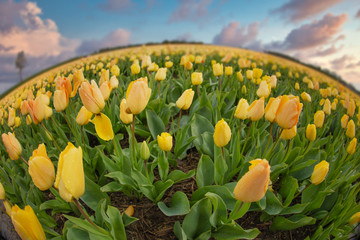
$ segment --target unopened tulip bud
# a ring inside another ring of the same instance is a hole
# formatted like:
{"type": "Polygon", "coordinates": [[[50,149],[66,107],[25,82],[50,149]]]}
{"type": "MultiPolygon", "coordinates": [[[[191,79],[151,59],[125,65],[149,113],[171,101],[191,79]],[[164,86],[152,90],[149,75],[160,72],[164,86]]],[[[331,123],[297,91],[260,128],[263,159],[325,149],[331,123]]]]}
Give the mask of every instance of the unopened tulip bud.
{"type": "Polygon", "coordinates": [[[115,75],[110,78],[110,82],[111,90],[114,89],[118,88],[119,82],[115,75]]]}
{"type": "Polygon", "coordinates": [[[316,112],[314,116],[314,123],[317,128],[322,128],[324,121],[325,117],[325,113],[321,110],[320,110],[316,112]]]}
{"type": "Polygon", "coordinates": [[[299,97],[285,95],[281,97],[281,99],[276,115],[275,120],[281,128],[287,129],[291,128],[297,124],[300,113],[302,109],[303,104],[299,102],[299,97]]]}
{"type": "Polygon", "coordinates": [[[311,177],[311,183],[315,185],[318,185],[323,182],[329,170],[329,163],[324,160],[322,161],[316,165],[315,164],[314,170],[311,177]]]}
{"type": "Polygon", "coordinates": [[[237,72],[236,71],[236,75],[239,82],[243,82],[244,81],[243,76],[241,72],[241,71],[237,72]]]}
{"type": "Polygon", "coordinates": [[[269,83],[270,83],[272,89],[276,88],[277,84],[277,79],[276,75],[272,75],[269,80],[266,81],[269,83]]]}
{"type": "Polygon", "coordinates": [[[289,140],[295,137],[297,133],[297,129],[296,125],[291,128],[289,129],[283,129],[281,133],[280,138],[285,140],[289,140]]]}
{"type": "Polygon", "coordinates": [[[260,98],[260,99],[253,101],[253,103],[249,106],[248,111],[248,118],[252,121],[257,121],[261,119],[263,117],[264,113],[264,97],[260,98]]]}
{"type": "Polygon", "coordinates": [[[165,62],[165,67],[167,68],[171,68],[173,66],[173,62],[172,61],[169,61],[165,62]]]}
{"type": "Polygon", "coordinates": [[[238,182],[235,187],[233,192],[235,197],[238,201],[247,202],[255,202],[261,200],[265,196],[268,186],[270,179],[270,166],[267,160],[263,159],[261,162],[257,162],[257,164],[250,169],[238,182]]]}
{"type": "Polygon", "coordinates": [[[157,138],[158,144],[161,150],[166,151],[171,151],[173,144],[173,138],[169,133],[165,132],[164,132],[159,136],[158,134],[157,138]]]}
{"type": "Polygon", "coordinates": [[[346,135],[347,136],[350,138],[354,138],[355,134],[355,124],[353,120],[352,119],[348,122],[347,126],[346,135]]]}
{"type": "Polygon", "coordinates": [[[344,114],[341,119],[341,126],[344,130],[346,128],[348,123],[349,117],[347,114],[344,114]]]}
{"type": "Polygon", "coordinates": [[[301,94],[301,96],[302,100],[307,102],[311,102],[311,97],[308,93],[304,92],[301,94]]]}
{"type": "Polygon", "coordinates": [[[28,102],[27,100],[23,100],[21,104],[20,111],[21,109],[21,114],[24,116],[28,114],[29,113],[28,106],[28,102]]]}
{"type": "Polygon", "coordinates": [[[130,69],[131,67],[131,72],[134,76],[135,75],[139,73],[141,69],[140,68],[139,62],[137,61],[133,61],[135,62],[131,65],[130,69]]]}
{"type": "Polygon", "coordinates": [[[144,160],[148,160],[150,157],[150,152],[147,144],[146,141],[143,141],[141,145],[140,152],[140,157],[144,160]]]}
{"type": "Polygon", "coordinates": [[[347,148],[347,153],[351,155],[355,153],[356,148],[357,144],[357,138],[353,138],[350,142],[347,148]]]}
{"type": "Polygon", "coordinates": [[[347,114],[351,117],[353,117],[354,113],[355,113],[355,109],[356,109],[355,103],[353,99],[352,98],[349,102],[347,110],[347,114]]]}
{"type": "Polygon", "coordinates": [[[261,81],[258,89],[257,92],[256,91],[258,97],[265,97],[265,98],[269,97],[269,96],[271,92],[271,84],[267,83],[267,81],[261,81]]]}
{"type": "Polygon", "coordinates": [[[151,95],[151,88],[148,87],[148,82],[147,77],[143,78],[140,78],[136,80],[131,82],[128,87],[126,93],[126,111],[127,113],[138,114],[142,112],[145,108],[147,105],[151,95]]]}
{"type": "Polygon", "coordinates": [[[21,121],[20,117],[16,117],[15,120],[15,127],[19,127],[21,125],[21,121]]]}
{"type": "Polygon", "coordinates": [[[93,114],[93,113],[89,111],[83,106],[82,106],[76,118],[76,122],[80,125],[86,125],[90,120],[93,114]]]}
{"type": "Polygon", "coordinates": [[[189,109],[192,103],[195,92],[191,89],[186,89],[176,102],[176,106],[181,109],[184,110],[185,110],[189,109]]]}
{"type": "Polygon", "coordinates": [[[306,129],[306,138],[310,141],[314,141],[316,138],[316,128],[315,124],[308,124],[307,128],[306,129]]]}
{"type": "Polygon", "coordinates": [[[235,118],[243,120],[247,119],[248,115],[248,111],[249,105],[246,99],[242,98],[241,98],[236,108],[235,115],[234,113],[235,118]]]}
{"type": "Polygon", "coordinates": [[[219,120],[215,126],[214,136],[213,134],[214,143],[219,147],[223,147],[226,146],[229,142],[231,138],[231,130],[229,126],[225,120],[223,119],[219,120]]]}
{"type": "Polygon", "coordinates": [[[295,89],[298,90],[300,89],[299,83],[296,82],[295,85],[295,89]]]}
{"type": "Polygon", "coordinates": [[[31,125],[32,122],[31,117],[32,116],[28,115],[26,117],[26,123],[27,125],[31,125]]]}
{"type": "Polygon", "coordinates": [[[247,93],[247,89],[245,85],[243,85],[241,90],[242,94],[246,94],[247,93]]]}
{"type": "Polygon", "coordinates": [[[329,99],[326,99],[324,103],[323,109],[324,113],[328,115],[331,114],[331,103],[329,99]]]}
{"type": "Polygon", "coordinates": [[[155,80],[157,81],[161,81],[165,80],[166,76],[167,68],[159,68],[155,76],[155,80]]]}
{"type": "Polygon", "coordinates": [[[108,141],[113,139],[114,138],[114,134],[111,121],[110,120],[105,114],[101,113],[100,114],[96,114],[94,118],[90,121],[95,125],[95,128],[96,132],[101,139],[105,141],[108,141]]]}
{"type": "Polygon", "coordinates": [[[212,65],[213,71],[214,76],[219,76],[223,75],[223,64],[221,64],[217,63],[212,65]]]}
{"type": "Polygon", "coordinates": [[[21,145],[15,136],[10,132],[7,134],[3,133],[2,136],[2,140],[8,153],[11,160],[18,160],[21,155],[22,151],[22,147],[21,145]]]}
{"type": "Polygon", "coordinates": [[[9,110],[8,119],[8,126],[11,127],[15,125],[15,121],[16,113],[14,108],[9,107],[8,112],[9,110]]]}
{"type": "Polygon", "coordinates": [[[191,75],[191,77],[192,85],[197,86],[195,85],[200,85],[203,81],[203,74],[199,72],[193,72],[191,75]]]}
{"type": "Polygon", "coordinates": [[[355,213],[350,219],[349,222],[350,225],[353,225],[359,222],[360,222],[360,212],[355,213]]]}
{"type": "Polygon", "coordinates": [[[79,94],[83,104],[89,111],[95,114],[100,113],[100,111],[104,108],[105,104],[104,98],[98,86],[94,80],[92,80],[90,86],[90,83],[85,81],[86,82],[83,82],[79,90],[79,94]]]}

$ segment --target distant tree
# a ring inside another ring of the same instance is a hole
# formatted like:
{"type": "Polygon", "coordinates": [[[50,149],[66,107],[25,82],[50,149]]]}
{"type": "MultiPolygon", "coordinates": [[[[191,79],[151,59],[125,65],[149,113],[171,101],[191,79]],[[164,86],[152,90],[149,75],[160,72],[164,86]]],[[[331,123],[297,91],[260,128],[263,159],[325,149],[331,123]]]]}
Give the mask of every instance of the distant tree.
{"type": "Polygon", "coordinates": [[[15,63],[16,68],[20,69],[19,70],[20,81],[22,81],[22,70],[26,65],[26,59],[24,51],[22,51],[18,53],[17,56],[15,63]]]}

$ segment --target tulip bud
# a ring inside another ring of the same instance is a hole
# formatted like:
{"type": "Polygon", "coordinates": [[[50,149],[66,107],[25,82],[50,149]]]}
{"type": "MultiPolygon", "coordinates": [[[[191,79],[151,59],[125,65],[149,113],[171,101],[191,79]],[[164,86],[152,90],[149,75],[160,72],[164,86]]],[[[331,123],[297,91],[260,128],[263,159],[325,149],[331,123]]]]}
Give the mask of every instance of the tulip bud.
{"type": "Polygon", "coordinates": [[[354,113],[355,113],[355,109],[356,109],[355,103],[353,99],[352,98],[349,102],[347,110],[347,114],[351,117],[353,117],[354,113]]]}
{"type": "Polygon", "coordinates": [[[117,65],[113,65],[110,70],[112,75],[115,76],[119,76],[120,72],[120,70],[118,66],[117,65]]]}
{"type": "Polygon", "coordinates": [[[356,149],[357,143],[357,139],[355,138],[353,138],[350,142],[347,148],[347,153],[351,155],[354,154],[354,153],[356,149]]]}
{"type": "Polygon", "coordinates": [[[346,136],[350,137],[348,138],[353,138],[355,135],[355,124],[353,120],[351,119],[348,123],[347,125],[346,136]]]}
{"type": "Polygon", "coordinates": [[[242,88],[241,92],[243,93],[241,94],[246,94],[247,93],[247,89],[245,85],[243,85],[242,88]]]}
{"type": "Polygon", "coordinates": [[[346,128],[348,123],[349,118],[350,117],[346,114],[345,113],[341,119],[341,126],[343,129],[346,128]]]}
{"type": "Polygon", "coordinates": [[[308,93],[304,92],[301,94],[301,96],[302,100],[307,102],[311,102],[311,97],[308,93]]]}
{"type": "Polygon", "coordinates": [[[299,97],[284,95],[281,99],[276,115],[275,120],[281,128],[287,129],[291,128],[297,124],[300,113],[302,109],[303,104],[299,102],[299,97]]]}
{"type": "Polygon", "coordinates": [[[255,68],[251,71],[253,71],[253,78],[255,79],[259,79],[261,76],[263,72],[263,70],[259,68],[255,68]]]}
{"type": "Polygon", "coordinates": [[[199,64],[203,63],[203,57],[201,56],[196,56],[195,61],[196,64],[199,64]]]}
{"type": "Polygon", "coordinates": [[[300,89],[299,83],[296,82],[295,85],[295,89],[298,90],[300,89]]]}
{"type": "Polygon", "coordinates": [[[324,160],[322,161],[316,165],[315,166],[314,170],[311,177],[311,183],[315,185],[318,185],[323,182],[329,170],[329,163],[324,160]]]}
{"type": "Polygon", "coordinates": [[[349,222],[350,225],[353,225],[359,222],[360,220],[360,212],[355,213],[350,219],[349,222]]]}
{"type": "Polygon", "coordinates": [[[6,198],[5,194],[6,196],[4,188],[1,182],[0,185],[0,199],[3,200],[6,198]]]}
{"type": "Polygon", "coordinates": [[[140,66],[138,61],[134,61],[130,68],[131,69],[131,73],[134,75],[138,74],[140,71],[140,66]]]}
{"type": "Polygon", "coordinates": [[[225,75],[229,75],[228,76],[233,74],[233,68],[230,66],[225,66],[225,75]]]}
{"type": "Polygon", "coordinates": [[[289,129],[283,129],[281,133],[280,138],[285,140],[289,140],[295,137],[297,133],[297,129],[296,125],[291,128],[289,129]]]}
{"type": "Polygon", "coordinates": [[[31,125],[32,122],[31,117],[32,116],[28,115],[26,117],[26,123],[27,125],[31,125]]]}
{"type": "Polygon", "coordinates": [[[158,81],[163,81],[166,77],[167,68],[159,68],[155,76],[155,80],[158,81]]]}
{"type": "Polygon", "coordinates": [[[193,72],[191,76],[192,85],[197,86],[195,85],[200,85],[203,81],[203,74],[199,72],[193,72]]]}
{"type": "Polygon", "coordinates": [[[217,63],[212,65],[213,71],[214,76],[219,76],[223,75],[223,64],[221,64],[217,63]]]}
{"type": "Polygon", "coordinates": [[[261,81],[258,89],[257,92],[258,97],[265,97],[265,98],[269,97],[269,96],[271,92],[271,84],[270,84],[265,81],[261,81]]]}
{"type": "Polygon", "coordinates": [[[55,178],[55,169],[53,164],[47,154],[46,149],[44,144],[40,144],[37,149],[34,150],[32,155],[30,158],[28,163],[29,165],[28,171],[36,187],[37,187],[42,191],[44,191],[48,189],[53,185],[55,178]]]}
{"type": "Polygon", "coordinates": [[[325,117],[325,113],[321,110],[320,110],[316,112],[314,116],[314,123],[317,128],[322,128],[324,121],[325,117]]]}
{"type": "Polygon", "coordinates": [[[89,121],[91,118],[93,114],[93,113],[89,111],[83,106],[82,106],[76,118],[76,122],[80,125],[86,125],[89,121]]]}
{"type": "Polygon", "coordinates": [[[140,78],[136,80],[131,82],[128,87],[126,93],[126,111],[127,113],[138,114],[142,112],[145,108],[147,105],[151,95],[151,88],[148,87],[148,82],[147,77],[143,78],[140,78]]]}
{"type": "Polygon", "coordinates": [[[247,119],[248,113],[249,104],[248,103],[246,99],[242,98],[239,101],[239,102],[236,109],[235,114],[234,113],[235,118],[243,120],[247,119]]]}
{"type": "Polygon", "coordinates": [[[115,75],[111,77],[110,80],[110,84],[111,90],[114,89],[118,88],[119,82],[115,75]]]}
{"type": "Polygon", "coordinates": [[[173,138],[169,133],[165,132],[164,132],[159,136],[158,134],[157,138],[158,144],[161,150],[166,151],[171,151],[173,144],[173,138]]]}
{"type": "Polygon", "coordinates": [[[272,75],[268,81],[267,79],[267,83],[270,83],[272,89],[276,88],[277,84],[277,79],[276,75],[272,75]]]}
{"type": "Polygon", "coordinates": [[[248,80],[253,79],[253,71],[251,70],[247,70],[246,72],[246,76],[248,80]]]}
{"type": "Polygon", "coordinates": [[[151,58],[149,55],[146,55],[142,57],[141,68],[144,68],[142,69],[149,67],[151,64],[152,63],[151,58]]]}
{"type": "Polygon", "coordinates": [[[268,121],[273,122],[275,119],[277,110],[279,106],[281,99],[281,97],[273,98],[272,96],[269,101],[265,109],[265,119],[268,121]]]}
{"type": "Polygon", "coordinates": [[[11,213],[11,217],[13,225],[16,231],[20,237],[21,239],[42,240],[46,240],[46,237],[43,229],[38,219],[33,210],[29,205],[25,206],[24,210],[21,209],[16,205],[12,207],[11,213]]]}
{"type": "Polygon", "coordinates": [[[219,147],[223,147],[228,144],[231,138],[231,130],[229,126],[225,120],[224,122],[224,119],[219,120],[215,126],[214,136],[213,134],[214,143],[219,147]]]}
{"type": "Polygon", "coordinates": [[[259,99],[254,101],[253,102],[249,107],[248,110],[248,118],[252,121],[257,121],[261,119],[263,117],[264,113],[264,99],[263,97],[259,99]]]}
{"type": "Polygon", "coordinates": [[[83,162],[82,151],[81,147],[76,148],[73,144],[69,142],[67,146],[60,154],[58,163],[58,167],[55,181],[54,185],[59,191],[61,198],[68,202],[71,202],[73,198],[77,199],[83,195],[85,191],[85,179],[84,175],[83,162]]]}
{"type": "Polygon", "coordinates": [[[154,62],[153,61],[147,69],[147,71],[152,72],[154,72],[158,70],[159,68],[159,66],[154,62]]]}
{"type": "Polygon", "coordinates": [[[192,103],[195,92],[191,89],[186,89],[176,102],[176,106],[181,109],[184,110],[185,110],[189,109],[192,103]]]}
{"type": "Polygon", "coordinates": [[[105,101],[108,100],[109,97],[111,93],[111,85],[110,81],[107,81],[103,82],[100,86],[100,91],[103,97],[103,98],[105,101]]]}
{"type": "Polygon", "coordinates": [[[316,128],[315,124],[308,124],[307,128],[306,129],[306,138],[310,141],[314,141],[316,138],[316,128]]]}
{"type": "Polygon", "coordinates": [[[14,108],[9,107],[8,112],[9,110],[8,119],[8,126],[11,127],[15,125],[15,121],[16,113],[14,108]]]}
{"type": "Polygon", "coordinates": [[[243,80],[243,76],[241,72],[241,71],[237,72],[236,71],[236,75],[239,82],[243,82],[244,78],[243,80]]]}
{"type": "Polygon", "coordinates": [[[270,179],[270,166],[267,160],[263,159],[252,167],[238,182],[235,187],[233,192],[235,197],[238,201],[247,202],[255,202],[260,200],[264,197],[267,190],[270,179]]]}
{"type": "Polygon", "coordinates": [[[100,114],[96,114],[94,118],[90,121],[95,125],[95,128],[96,132],[101,139],[105,141],[108,141],[113,139],[114,138],[114,134],[111,121],[110,120],[105,114],[101,113],[100,114]]]}
{"type": "Polygon", "coordinates": [[[140,157],[144,160],[148,160],[150,156],[150,152],[147,144],[146,141],[143,141],[141,145],[140,152],[140,157]]]}
{"type": "Polygon", "coordinates": [[[103,108],[104,108],[105,104],[104,98],[98,86],[94,80],[92,80],[90,86],[90,83],[85,81],[86,82],[83,82],[79,90],[79,94],[83,104],[87,109],[89,111],[95,114],[99,113],[103,108]]]}
{"type": "Polygon", "coordinates": [[[53,101],[55,110],[58,112],[64,111],[66,108],[69,102],[68,96],[67,95],[65,89],[60,89],[62,90],[56,90],[54,93],[54,97],[53,101]]]}
{"type": "Polygon", "coordinates": [[[21,125],[21,121],[20,117],[16,117],[15,120],[15,127],[19,127],[21,125]]]}
{"type": "Polygon", "coordinates": [[[3,133],[2,136],[2,140],[8,153],[11,160],[17,160],[21,156],[22,150],[21,144],[19,142],[14,135],[10,132],[7,134],[3,133]]]}
{"type": "Polygon", "coordinates": [[[28,102],[27,100],[23,100],[21,104],[20,111],[21,109],[21,114],[24,116],[28,114],[29,113],[28,106],[28,102]]]}
{"type": "Polygon", "coordinates": [[[328,115],[331,114],[331,103],[329,99],[326,99],[324,103],[323,109],[324,113],[328,115]]]}
{"type": "Polygon", "coordinates": [[[169,61],[165,62],[165,67],[167,68],[171,68],[173,66],[173,62],[172,61],[169,61]]]}

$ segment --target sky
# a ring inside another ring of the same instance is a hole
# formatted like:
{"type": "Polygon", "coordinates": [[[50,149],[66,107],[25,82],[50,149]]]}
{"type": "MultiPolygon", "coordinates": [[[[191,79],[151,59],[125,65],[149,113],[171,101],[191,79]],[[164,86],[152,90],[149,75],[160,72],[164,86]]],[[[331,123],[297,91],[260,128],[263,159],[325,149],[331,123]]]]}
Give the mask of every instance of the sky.
{"type": "Polygon", "coordinates": [[[23,71],[24,78],[53,65],[73,57],[89,54],[101,48],[168,40],[200,41],[204,43],[248,48],[259,51],[277,51],[298,58],[304,62],[314,64],[333,71],[360,90],[360,0],[194,0],[82,0],[66,0],[58,1],[48,0],[30,1],[0,0],[0,93],[19,82],[19,75],[15,65],[16,54],[23,50],[27,59],[27,64],[23,71]]]}

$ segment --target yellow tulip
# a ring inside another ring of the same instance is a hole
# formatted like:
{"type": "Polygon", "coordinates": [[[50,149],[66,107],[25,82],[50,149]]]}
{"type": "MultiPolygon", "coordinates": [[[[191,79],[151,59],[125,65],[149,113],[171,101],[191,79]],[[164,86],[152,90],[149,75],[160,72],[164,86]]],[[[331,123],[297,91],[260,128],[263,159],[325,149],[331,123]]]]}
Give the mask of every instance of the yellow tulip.
{"type": "Polygon", "coordinates": [[[113,65],[110,70],[112,75],[115,76],[119,76],[120,72],[120,70],[118,66],[117,65],[113,65]]]}
{"type": "Polygon", "coordinates": [[[277,79],[276,75],[272,75],[268,81],[267,79],[267,83],[269,83],[270,84],[272,89],[276,88],[277,84],[277,79]]]}
{"type": "Polygon", "coordinates": [[[134,61],[130,68],[131,69],[131,73],[134,75],[138,74],[139,73],[141,69],[140,68],[139,62],[138,61],[134,61]]]}
{"type": "Polygon", "coordinates": [[[230,66],[225,66],[225,75],[229,75],[228,76],[233,74],[233,68],[230,66]]]}
{"type": "Polygon", "coordinates": [[[20,117],[15,117],[15,127],[19,127],[21,125],[21,121],[20,117]]]}
{"type": "Polygon", "coordinates": [[[126,93],[126,111],[127,113],[138,114],[142,112],[145,108],[147,105],[151,95],[151,88],[148,87],[148,81],[147,77],[143,78],[140,78],[136,80],[131,82],[128,87],[126,93]]]}
{"type": "Polygon", "coordinates": [[[133,114],[130,113],[130,114],[126,112],[126,99],[122,99],[120,106],[120,119],[124,124],[128,124],[132,122],[133,120],[133,114]]]}
{"type": "Polygon", "coordinates": [[[265,97],[265,98],[269,97],[269,96],[271,92],[271,84],[270,84],[265,81],[261,81],[258,89],[257,92],[256,91],[258,97],[265,97]]]}
{"type": "Polygon", "coordinates": [[[196,56],[195,61],[196,64],[199,64],[203,63],[203,57],[201,56],[196,56]]]}
{"type": "Polygon", "coordinates": [[[247,89],[245,85],[243,85],[241,90],[242,94],[246,94],[247,93],[247,89]]]}
{"type": "Polygon", "coordinates": [[[267,121],[274,122],[276,115],[277,110],[279,106],[281,99],[281,97],[273,98],[272,96],[269,101],[265,109],[265,118],[267,121]]]}
{"type": "Polygon", "coordinates": [[[299,83],[296,82],[295,85],[295,89],[298,90],[300,89],[299,83]]]}
{"type": "Polygon", "coordinates": [[[214,76],[219,76],[223,75],[223,64],[221,64],[217,63],[212,65],[213,71],[214,76]]]}
{"type": "Polygon", "coordinates": [[[325,102],[325,99],[321,99],[319,103],[320,106],[323,106],[325,102]]]}
{"type": "Polygon", "coordinates": [[[11,160],[18,160],[21,155],[22,151],[22,147],[21,145],[15,136],[10,132],[7,134],[3,133],[2,136],[2,140],[8,153],[11,160]]]}
{"type": "Polygon", "coordinates": [[[311,102],[311,97],[308,93],[304,92],[301,94],[301,96],[302,100],[307,102],[311,102]]]}
{"type": "Polygon", "coordinates": [[[7,197],[6,196],[4,188],[1,182],[0,184],[0,199],[3,200],[7,197]]]}
{"type": "Polygon", "coordinates": [[[195,85],[200,85],[203,81],[203,74],[200,72],[193,72],[191,75],[191,77],[192,85],[197,86],[195,85]]]}
{"type": "Polygon", "coordinates": [[[299,116],[302,109],[303,104],[299,102],[299,97],[285,95],[281,97],[281,99],[276,115],[275,120],[278,124],[281,127],[285,129],[289,129],[296,125],[298,121],[299,116]]]}
{"type": "Polygon", "coordinates": [[[260,200],[264,197],[267,190],[270,179],[270,166],[267,160],[265,159],[259,162],[246,173],[238,182],[235,187],[233,192],[235,197],[238,201],[247,202],[255,202],[260,200]]]}
{"type": "Polygon", "coordinates": [[[111,90],[114,89],[118,88],[119,82],[115,75],[111,77],[110,80],[110,88],[111,90]]]}
{"type": "Polygon", "coordinates": [[[111,140],[114,138],[114,134],[111,121],[110,120],[105,114],[101,113],[100,114],[96,114],[94,118],[90,121],[95,125],[95,128],[96,132],[101,139],[107,141],[111,140]]]}
{"type": "Polygon", "coordinates": [[[186,89],[176,102],[176,106],[181,109],[184,110],[185,110],[189,109],[192,103],[195,92],[191,89],[186,89]]]}
{"type": "Polygon", "coordinates": [[[355,113],[355,109],[356,109],[355,103],[353,99],[352,98],[349,102],[347,110],[347,114],[351,117],[353,117],[354,113],[355,113]]]}
{"type": "Polygon", "coordinates": [[[315,124],[308,124],[307,128],[306,129],[306,138],[310,141],[314,141],[316,138],[316,128],[315,124]]]}
{"type": "Polygon", "coordinates": [[[276,72],[276,77],[279,78],[281,77],[281,73],[280,72],[276,72]]]}
{"type": "Polygon", "coordinates": [[[248,113],[249,104],[248,103],[246,99],[242,98],[241,98],[236,108],[235,115],[234,113],[235,118],[243,120],[247,119],[248,113]]]}
{"type": "Polygon", "coordinates": [[[246,76],[248,80],[249,80],[253,78],[253,71],[251,70],[247,70],[246,72],[246,76]]]}
{"type": "Polygon", "coordinates": [[[314,116],[314,123],[317,128],[322,128],[324,121],[325,117],[325,113],[321,110],[320,110],[316,112],[314,116]]]}
{"type": "Polygon", "coordinates": [[[159,68],[159,66],[154,62],[153,62],[148,66],[147,71],[152,72],[154,72],[158,70],[159,68]]]}
{"type": "Polygon", "coordinates": [[[356,148],[357,144],[357,138],[353,138],[350,142],[347,148],[347,153],[351,155],[355,153],[356,148]]]}
{"type": "Polygon", "coordinates": [[[44,191],[48,189],[53,185],[55,178],[55,169],[53,164],[47,154],[46,149],[44,144],[40,144],[37,149],[34,150],[31,157],[30,158],[28,163],[29,165],[28,171],[36,187],[37,187],[42,191],[44,191]]]}
{"type": "Polygon", "coordinates": [[[83,106],[82,106],[76,118],[76,122],[80,125],[86,125],[90,120],[93,114],[93,113],[89,111],[83,106]]]}
{"type": "Polygon", "coordinates": [[[12,205],[7,199],[6,199],[4,199],[3,202],[3,204],[5,208],[7,214],[11,219],[12,205]]]}
{"type": "Polygon", "coordinates": [[[331,103],[329,99],[326,99],[324,103],[323,109],[324,113],[328,115],[331,114],[331,103]]]}
{"type": "Polygon", "coordinates": [[[82,83],[80,88],[79,90],[79,94],[83,104],[87,109],[89,111],[95,114],[100,113],[100,111],[104,108],[105,104],[104,98],[98,86],[94,80],[92,80],[90,86],[90,83],[86,81],[82,83]]]}
{"type": "Polygon", "coordinates": [[[344,114],[341,119],[341,126],[343,129],[346,128],[348,123],[349,117],[347,114],[344,114]]]}
{"type": "Polygon", "coordinates": [[[213,134],[214,143],[219,147],[223,147],[228,144],[231,138],[231,130],[229,126],[225,120],[223,119],[219,120],[215,126],[214,136],[213,134]]]}
{"type": "Polygon", "coordinates": [[[58,112],[64,111],[68,105],[69,101],[69,99],[65,90],[66,89],[62,89],[58,90],[55,90],[54,95],[53,102],[55,110],[58,112]]]}
{"type": "Polygon", "coordinates": [[[83,76],[83,71],[81,70],[76,70],[74,73],[73,81],[74,83],[73,89],[71,93],[70,97],[74,97],[76,94],[78,89],[82,83],[84,80],[85,82],[84,74],[83,76]]]}
{"type": "Polygon", "coordinates": [[[329,170],[329,163],[324,160],[322,161],[316,165],[315,164],[314,170],[312,174],[311,179],[310,179],[312,184],[317,185],[318,185],[323,182],[329,170]]]}
{"type": "Polygon", "coordinates": [[[360,212],[355,213],[350,219],[349,222],[350,225],[353,225],[359,222],[360,220],[360,212]]]}
{"type": "Polygon", "coordinates": [[[243,82],[244,78],[243,80],[243,76],[241,72],[242,71],[240,71],[236,73],[237,78],[239,82],[243,82]]]}
{"type": "Polygon", "coordinates": [[[27,115],[29,113],[28,106],[28,102],[27,100],[23,100],[20,107],[21,113],[23,116],[27,115]]]}
{"type": "Polygon", "coordinates": [[[71,202],[73,198],[78,199],[84,194],[85,190],[85,179],[84,175],[83,162],[82,151],[81,147],[76,148],[73,144],[69,142],[66,148],[61,152],[59,157],[57,173],[55,181],[54,186],[59,189],[60,196],[67,202],[71,202]]]}
{"type": "Polygon", "coordinates": [[[263,117],[264,113],[264,97],[260,98],[260,99],[253,101],[253,103],[249,106],[248,111],[248,118],[252,121],[257,121],[261,119],[263,117]]]}
{"type": "Polygon", "coordinates": [[[29,205],[25,206],[24,210],[21,209],[16,205],[12,207],[11,213],[11,217],[13,225],[20,238],[25,240],[46,240],[46,237],[43,229],[38,219],[33,210],[29,205]]]}
{"type": "Polygon", "coordinates": [[[285,140],[289,140],[295,137],[297,133],[297,129],[296,125],[291,128],[289,129],[283,129],[281,133],[280,138],[285,140]]]}
{"type": "Polygon", "coordinates": [[[257,165],[263,162],[263,159],[255,159],[248,162],[252,165],[249,166],[249,171],[257,165]]]}
{"type": "Polygon", "coordinates": [[[107,101],[111,93],[112,88],[111,85],[110,81],[107,81],[103,82],[100,86],[100,88],[99,88],[104,100],[107,101]]]}
{"type": "Polygon", "coordinates": [[[167,68],[171,68],[173,66],[173,62],[172,61],[169,61],[165,62],[165,67],[167,68]]]}
{"type": "Polygon", "coordinates": [[[353,120],[352,119],[348,122],[347,126],[346,135],[347,136],[350,138],[354,138],[355,134],[355,124],[353,120]]]}
{"type": "Polygon", "coordinates": [[[143,69],[149,67],[151,64],[152,63],[151,58],[149,55],[146,55],[142,57],[141,65],[141,69],[142,67],[143,69]]]}
{"type": "Polygon", "coordinates": [[[11,127],[15,125],[15,121],[16,113],[14,108],[9,107],[8,112],[9,110],[8,119],[8,126],[11,127]]]}
{"type": "Polygon", "coordinates": [[[314,85],[312,81],[309,81],[308,84],[308,88],[310,89],[314,89],[314,85]]]}
{"type": "Polygon", "coordinates": [[[157,138],[158,144],[161,150],[166,151],[171,151],[173,144],[173,138],[169,133],[165,132],[164,132],[159,136],[158,134],[157,138]]]}
{"type": "Polygon", "coordinates": [[[255,79],[259,79],[261,76],[263,72],[263,70],[259,68],[255,68],[251,71],[253,72],[252,77],[255,79]]]}
{"type": "Polygon", "coordinates": [[[161,81],[165,80],[166,76],[167,68],[159,68],[157,71],[156,75],[155,76],[155,80],[157,81],[161,81]]]}
{"type": "Polygon", "coordinates": [[[100,81],[99,79],[99,84],[97,85],[101,86],[104,82],[108,82],[109,80],[109,70],[103,70],[101,74],[100,81]]]}

